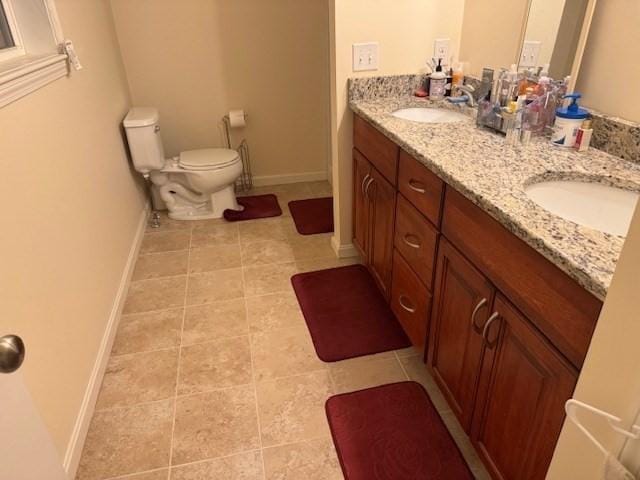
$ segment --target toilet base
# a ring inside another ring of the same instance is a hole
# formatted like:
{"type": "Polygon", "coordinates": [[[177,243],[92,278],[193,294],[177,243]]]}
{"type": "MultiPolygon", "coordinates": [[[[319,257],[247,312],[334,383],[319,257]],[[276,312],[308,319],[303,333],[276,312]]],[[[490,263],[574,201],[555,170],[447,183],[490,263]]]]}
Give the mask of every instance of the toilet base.
{"type": "Polygon", "coordinates": [[[211,194],[209,201],[201,204],[174,204],[173,208],[169,207],[168,217],[175,220],[201,220],[222,218],[224,211],[228,209],[235,210],[243,210],[243,207],[237,203],[234,184],[228,186],[211,194]]]}

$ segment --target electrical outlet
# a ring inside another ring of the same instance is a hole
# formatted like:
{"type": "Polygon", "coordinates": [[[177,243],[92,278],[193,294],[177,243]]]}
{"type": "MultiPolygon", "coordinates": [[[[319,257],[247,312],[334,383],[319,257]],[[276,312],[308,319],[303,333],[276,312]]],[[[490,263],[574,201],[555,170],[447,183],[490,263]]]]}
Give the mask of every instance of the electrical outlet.
{"type": "Polygon", "coordinates": [[[377,42],[370,42],[366,43],[361,43],[353,44],[353,72],[362,71],[378,70],[379,64],[379,46],[377,42]]]}
{"type": "Polygon", "coordinates": [[[524,41],[520,58],[519,67],[537,67],[542,43],[541,41],[524,41]]]}
{"type": "Polygon", "coordinates": [[[449,60],[450,43],[450,39],[447,38],[443,39],[436,39],[434,42],[434,56],[437,64],[437,59],[442,59],[442,64],[448,64],[449,60]]]}

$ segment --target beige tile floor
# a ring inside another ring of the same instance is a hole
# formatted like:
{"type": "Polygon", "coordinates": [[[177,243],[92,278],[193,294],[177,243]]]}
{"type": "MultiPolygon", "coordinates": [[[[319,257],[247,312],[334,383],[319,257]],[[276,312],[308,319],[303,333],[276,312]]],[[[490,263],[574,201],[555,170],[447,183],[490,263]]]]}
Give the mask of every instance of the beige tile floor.
{"type": "Polygon", "coordinates": [[[326,364],[318,359],[289,280],[294,273],[356,263],[357,259],[337,260],[330,247],[330,235],[299,236],[286,206],[289,200],[330,195],[330,187],[325,181],[255,189],[255,193],[276,193],[285,213],[282,217],[229,224],[223,221],[178,222],[163,218],[161,229],[146,231],[77,475],[78,480],[128,479],[133,480],[334,480],[343,479],[324,414],[324,402],[333,394],[406,379],[417,380],[426,387],[477,477],[487,478],[454,417],[422,365],[419,353],[410,349],[326,364]]]}

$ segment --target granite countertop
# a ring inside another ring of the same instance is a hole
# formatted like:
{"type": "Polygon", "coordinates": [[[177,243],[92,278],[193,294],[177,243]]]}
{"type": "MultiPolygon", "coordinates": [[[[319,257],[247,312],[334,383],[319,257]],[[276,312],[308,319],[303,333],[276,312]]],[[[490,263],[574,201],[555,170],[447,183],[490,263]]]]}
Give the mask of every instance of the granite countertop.
{"type": "MultiPolygon", "coordinates": [[[[395,118],[390,113],[401,108],[434,106],[434,102],[410,96],[352,99],[350,105],[351,109],[421,162],[446,182],[547,258],[601,300],[605,299],[625,238],[601,232],[566,220],[549,212],[528,198],[524,189],[527,184],[554,179],[580,179],[623,187],[640,192],[640,166],[595,149],[580,153],[555,147],[544,138],[534,138],[528,146],[506,146],[504,136],[476,127],[472,116],[475,111],[466,107],[461,108],[469,115],[468,121],[446,124],[423,124],[395,118]]],[[[440,101],[437,106],[460,110],[460,107],[440,101]]]]}

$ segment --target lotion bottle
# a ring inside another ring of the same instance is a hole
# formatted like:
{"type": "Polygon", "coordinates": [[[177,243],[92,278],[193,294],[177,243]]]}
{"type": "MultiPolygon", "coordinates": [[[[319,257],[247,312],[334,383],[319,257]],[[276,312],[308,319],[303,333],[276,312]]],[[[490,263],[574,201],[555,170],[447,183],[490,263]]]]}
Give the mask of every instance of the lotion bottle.
{"type": "Polygon", "coordinates": [[[442,59],[438,59],[438,64],[436,67],[435,71],[431,74],[430,78],[429,95],[430,99],[436,101],[444,99],[446,89],[447,77],[442,68],[441,63],[442,59]]]}

